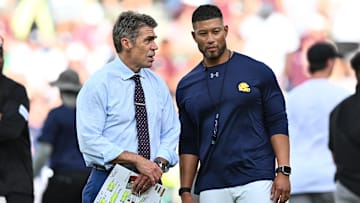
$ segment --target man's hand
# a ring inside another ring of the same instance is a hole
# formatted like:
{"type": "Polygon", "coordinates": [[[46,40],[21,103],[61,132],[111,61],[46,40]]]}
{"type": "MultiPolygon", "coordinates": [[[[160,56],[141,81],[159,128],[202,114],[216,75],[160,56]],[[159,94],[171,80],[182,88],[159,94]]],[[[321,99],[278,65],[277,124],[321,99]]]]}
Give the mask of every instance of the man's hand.
{"type": "Polygon", "coordinates": [[[134,182],[132,186],[132,190],[134,194],[137,194],[142,193],[148,190],[152,185],[152,183],[149,177],[142,174],[139,174],[134,182]]]}
{"type": "Polygon", "coordinates": [[[161,169],[159,168],[157,164],[151,161],[140,156],[135,165],[139,172],[144,175],[148,177],[152,186],[159,182],[160,179],[163,173],[161,169]]]}
{"type": "Polygon", "coordinates": [[[186,192],[184,192],[181,196],[181,202],[184,203],[195,203],[194,199],[191,194],[192,193],[186,192]]]}
{"type": "MultiPolygon", "coordinates": [[[[139,172],[139,173],[148,177],[150,182],[150,186],[154,186],[160,179],[163,173],[161,169],[159,168],[157,164],[139,155],[132,152],[124,151],[117,157],[113,160],[112,159],[111,163],[116,164],[129,163],[134,165],[139,172]]],[[[141,180],[142,182],[142,178],[138,180],[140,181],[141,180]]]]}
{"type": "Polygon", "coordinates": [[[2,113],[0,113],[0,122],[2,118],[2,113]]]}
{"type": "Polygon", "coordinates": [[[285,203],[290,197],[290,183],[289,176],[287,176],[281,173],[278,173],[274,180],[271,191],[271,199],[274,200],[275,203],[285,203]]]}

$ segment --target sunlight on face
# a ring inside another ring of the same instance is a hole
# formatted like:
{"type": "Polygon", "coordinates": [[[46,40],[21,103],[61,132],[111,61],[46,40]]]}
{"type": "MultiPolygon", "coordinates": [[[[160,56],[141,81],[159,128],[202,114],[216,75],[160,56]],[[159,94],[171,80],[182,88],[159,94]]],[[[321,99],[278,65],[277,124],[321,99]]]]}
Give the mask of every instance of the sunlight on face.
{"type": "Polygon", "coordinates": [[[155,34],[154,29],[150,27],[146,26],[139,29],[139,35],[136,40],[131,51],[132,60],[136,67],[141,68],[146,67],[144,68],[148,68],[151,67],[154,60],[155,52],[158,48],[157,44],[156,44],[155,40],[157,37],[155,34]]]}
{"type": "Polygon", "coordinates": [[[192,32],[193,38],[197,44],[200,51],[204,56],[206,58],[212,59],[216,59],[220,57],[224,52],[226,48],[226,38],[228,30],[228,27],[223,25],[222,19],[218,18],[213,19],[195,22],[193,25],[194,31],[192,32]]]}

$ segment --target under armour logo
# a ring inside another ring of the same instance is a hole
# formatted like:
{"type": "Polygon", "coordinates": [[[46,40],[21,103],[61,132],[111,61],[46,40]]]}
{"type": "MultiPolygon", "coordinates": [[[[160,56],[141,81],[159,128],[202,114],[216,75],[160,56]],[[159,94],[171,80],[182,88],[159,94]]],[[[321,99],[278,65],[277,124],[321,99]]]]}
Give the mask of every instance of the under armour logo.
{"type": "Polygon", "coordinates": [[[210,77],[211,79],[215,77],[219,77],[219,72],[214,72],[216,73],[210,73],[210,77]]]}

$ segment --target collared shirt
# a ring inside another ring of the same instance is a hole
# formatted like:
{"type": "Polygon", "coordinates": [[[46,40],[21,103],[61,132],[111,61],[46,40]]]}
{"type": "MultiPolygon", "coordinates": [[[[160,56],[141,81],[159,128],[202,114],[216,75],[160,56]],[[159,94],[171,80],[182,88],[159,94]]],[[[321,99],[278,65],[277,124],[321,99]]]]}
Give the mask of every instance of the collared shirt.
{"type": "MultiPolygon", "coordinates": [[[[77,128],[80,149],[83,154],[87,166],[93,166],[93,164],[104,165],[108,168],[111,167],[110,161],[114,160],[118,156],[124,151],[128,151],[136,153],[138,144],[135,116],[134,95],[135,82],[131,78],[135,73],[130,69],[117,57],[115,59],[96,72],[86,81],[78,95],[76,116],[77,128]]],[[[158,157],[162,157],[169,161],[169,165],[175,165],[178,161],[178,156],[176,152],[180,130],[180,124],[173,99],[167,86],[160,77],[147,68],[142,68],[139,72],[141,82],[144,90],[148,119],[151,153],[151,161],[158,157]]]]}

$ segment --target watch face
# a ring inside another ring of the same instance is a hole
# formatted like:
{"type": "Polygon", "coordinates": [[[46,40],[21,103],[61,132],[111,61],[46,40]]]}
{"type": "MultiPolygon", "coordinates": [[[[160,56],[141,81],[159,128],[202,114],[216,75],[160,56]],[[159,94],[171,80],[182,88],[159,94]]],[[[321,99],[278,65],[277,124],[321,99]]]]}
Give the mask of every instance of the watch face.
{"type": "Polygon", "coordinates": [[[288,177],[291,173],[291,167],[287,166],[280,166],[282,167],[278,167],[276,170],[276,173],[279,173],[280,172],[284,174],[284,175],[288,175],[288,177]]]}
{"type": "Polygon", "coordinates": [[[155,160],[154,162],[160,167],[163,172],[167,172],[169,169],[168,165],[159,160],[155,160]]]}
{"type": "Polygon", "coordinates": [[[291,171],[291,168],[287,166],[284,166],[283,168],[285,173],[289,173],[290,175],[291,171]]]}

